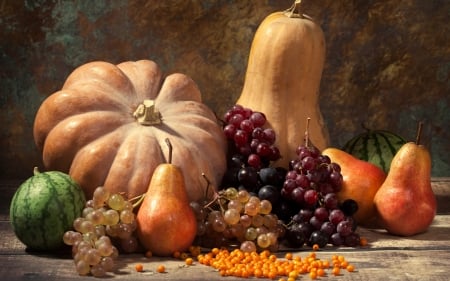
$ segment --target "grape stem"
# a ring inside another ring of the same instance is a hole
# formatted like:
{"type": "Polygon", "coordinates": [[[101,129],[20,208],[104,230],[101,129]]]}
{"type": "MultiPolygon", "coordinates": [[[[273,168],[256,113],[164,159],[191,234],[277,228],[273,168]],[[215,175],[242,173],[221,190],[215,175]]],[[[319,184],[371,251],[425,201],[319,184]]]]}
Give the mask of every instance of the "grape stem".
{"type": "Polygon", "coordinates": [[[307,116],[306,126],[304,138],[305,146],[308,147],[309,145],[309,129],[310,119],[312,118],[308,117],[307,116]]]}

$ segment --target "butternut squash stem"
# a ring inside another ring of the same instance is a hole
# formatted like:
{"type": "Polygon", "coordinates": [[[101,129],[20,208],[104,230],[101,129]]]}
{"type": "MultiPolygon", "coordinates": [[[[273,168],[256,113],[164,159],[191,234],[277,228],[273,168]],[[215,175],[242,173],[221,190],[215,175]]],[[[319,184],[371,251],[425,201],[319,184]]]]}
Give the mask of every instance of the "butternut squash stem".
{"type": "Polygon", "coordinates": [[[172,146],[169,139],[167,138],[166,137],[165,141],[169,149],[169,156],[168,163],[171,164],[172,162],[172,146]]]}
{"type": "Polygon", "coordinates": [[[291,7],[289,9],[285,10],[284,14],[289,17],[292,18],[299,18],[303,17],[302,13],[300,12],[300,8],[301,0],[295,0],[295,1],[291,7]]]}
{"type": "Polygon", "coordinates": [[[419,145],[420,144],[420,140],[422,131],[423,123],[425,122],[421,121],[420,121],[418,125],[418,127],[416,135],[416,142],[415,140],[416,145],[419,145]]]}

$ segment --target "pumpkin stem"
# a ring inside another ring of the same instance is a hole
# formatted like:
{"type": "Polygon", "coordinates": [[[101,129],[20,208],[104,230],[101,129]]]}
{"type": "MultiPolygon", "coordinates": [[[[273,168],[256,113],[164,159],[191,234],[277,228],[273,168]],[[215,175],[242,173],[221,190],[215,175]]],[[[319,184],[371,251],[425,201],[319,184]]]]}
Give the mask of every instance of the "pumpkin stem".
{"type": "Polygon", "coordinates": [[[153,100],[146,99],[140,104],[139,105],[135,111],[134,110],[133,116],[137,121],[140,124],[145,126],[149,126],[153,125],[160,124],[162,120],[160,112],[156,109],[155,105],[153,100]]]}
{"type": "Polygon", "coordinates": [[[420,121],[418,125],[418,127],[416,135],[416,139],[415,144],[418,145],[420,144],[420,140],[422,131],[423,123],[425,122],[421,121],[420,121]]]}
{"type": "Polygon", "coordinates": [[[170,141],[167,137],[165,140],[165,141],[169,149],[169,156],[168,163],[171,164],[172,162],[172,153],[173,149],[170,141]]]}

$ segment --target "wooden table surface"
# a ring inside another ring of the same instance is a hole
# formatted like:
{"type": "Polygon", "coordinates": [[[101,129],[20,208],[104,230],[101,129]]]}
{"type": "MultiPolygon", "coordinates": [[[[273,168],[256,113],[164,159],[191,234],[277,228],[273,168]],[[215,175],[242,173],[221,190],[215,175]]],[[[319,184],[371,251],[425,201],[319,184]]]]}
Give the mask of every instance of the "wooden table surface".
{"type": "MultiPolygon", "coordinates": [[[[356,267],[356,272],[350,273],[345,271],[339,276],[332,276],[330,270],[327,277],[322,277],[317,280],[450,280],[450,178],[433,178],[432,185],[438,201],[438,211],[433,223],[427,232],[411,237],[398,237],[387,234],[381,230],[358,228],[358,232],[369,240],[369,246],[362,248],[337,248],[329,246],[317,252],[317,257],[321,259],[331,259],[332,254],[344,255],[346,259],[356,267]]],[[[17,240],[12,230],[9,220],[9,207],[10,201],[20,182],[14,181],[2,181],[0,185],[0,191],[2,195],[0,199],[0,280],[10,281],[19,280],[95,280],[94,276],[82,277],[76,273],[72,259],[69,253],[56,255],[29,253],[21,242],[17,240]]],[[[184,262],[174,259],[153,257],[148,259],[139,254],[122,254],[116,262],[117,271],[107,279],[128,280],[243,280],[240,278],[220,277],[219,273],[212,268],[197,263],[189,267],[184,266],[184,262]],[[163,263],[166,267],[166,273],[156,273],[156,267],[163,263]],[[134,266],[141,262],[144,266],[144,272],[139,273],[135,271],[134,266]]],[[[310,248],[305,247],[293,254],[305,257],[310,252],[310,248]]],[[[309,276],[301,275],[297,280],[310,280],[309,276]]],[[[282,258],[285,253],[280,250],[277,254],[282,258]]]]}

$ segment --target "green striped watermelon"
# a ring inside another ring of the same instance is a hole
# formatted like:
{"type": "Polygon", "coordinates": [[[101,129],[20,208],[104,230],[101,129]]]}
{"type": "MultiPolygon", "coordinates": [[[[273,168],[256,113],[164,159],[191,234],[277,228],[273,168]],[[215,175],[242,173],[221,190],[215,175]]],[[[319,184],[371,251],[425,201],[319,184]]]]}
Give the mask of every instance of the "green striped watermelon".
{"type": "Polygon", "coordinates": [[[386,172],[388,172],[390,168],[391,160],[401,146],[407,142],[404,139],[396,134],[385,130],[367,130],[366,132],[356,136],[349,140],[342,149],[343,150],[362,160],[370,162],[381,168],[386,172]]]}
{"type": "Polygon", "coordinates": [[[21,184],[12,199],[10,207],[10,220],[14,231],[18,239],[23,243],[31,250],[46,251],[55,250],[59,248],[63,245],[63,234],[68,230],[72,229],[72,224],[75,219],[81,215],[86,202],[85,196],[82,190],[67,174],[56,171],[45,172],[41,173],[35,169],[34,175],[21,184]]]}

